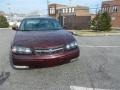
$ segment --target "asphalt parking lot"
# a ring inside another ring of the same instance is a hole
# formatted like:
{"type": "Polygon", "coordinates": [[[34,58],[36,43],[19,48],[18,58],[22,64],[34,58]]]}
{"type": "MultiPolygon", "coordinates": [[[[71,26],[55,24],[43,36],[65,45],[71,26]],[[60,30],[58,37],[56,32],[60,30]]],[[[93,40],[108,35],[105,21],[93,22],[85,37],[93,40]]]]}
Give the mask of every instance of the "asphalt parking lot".
{"type": "Polygon", "coordinates": [[[10,44],[14,36],[15,32],[16,31],[8,30],[0,30],[0,90],[120,90],[120,36],[110,36],[90,37],[80,37],[76,36],[76,38],[80,47],[81,51],[81,55],[79,58],[79,60],[74,62],[54,67],[37,69],[29,70],[13,70],[10,65],[9,60],[9,56],[10,44]],[[87,89],[84,88],[89,88],[87,89]]]}

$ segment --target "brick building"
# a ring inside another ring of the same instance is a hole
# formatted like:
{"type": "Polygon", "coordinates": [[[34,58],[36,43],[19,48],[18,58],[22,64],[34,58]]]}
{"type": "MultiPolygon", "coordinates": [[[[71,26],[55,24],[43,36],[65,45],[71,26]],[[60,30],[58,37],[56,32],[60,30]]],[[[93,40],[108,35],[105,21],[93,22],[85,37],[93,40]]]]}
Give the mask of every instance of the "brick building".
{"type": "Polygon", "coordinates": [[[58,4],[51,4],[47,7],[49,7],[49,13],[48,11],[49,15],[50,16],[51,16],[57,19],[59,19],[60,23],[65,27],[68,29],[83,29],[88,28],[88,27],[90,23],[91,17],[89,12],[89,8],[84,6],[73,6],[75,7],[71,6],[64,5],[58,4]]]}
{"type": "Polygon", "coordinates": [[[120,28],[120,0],[112,0],[110,1],[104,1],[102,4],[102,9],[103,13],[104,11],[108,12],[111,17],[112,22],[111,20],[112,27],[116,28],[120,28]]]}

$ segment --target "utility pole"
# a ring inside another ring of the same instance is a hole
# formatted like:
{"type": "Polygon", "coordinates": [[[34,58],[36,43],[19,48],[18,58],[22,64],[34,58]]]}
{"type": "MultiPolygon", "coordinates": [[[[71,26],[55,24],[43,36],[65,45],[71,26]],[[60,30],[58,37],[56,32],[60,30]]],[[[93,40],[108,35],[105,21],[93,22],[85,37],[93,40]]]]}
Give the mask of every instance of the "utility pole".
{"type": "Polygon", "coordinates": [[[11,10],[11,4],[9,3],[7,3],[9,16],[10,20],[13,21],[13,14],[11,10]]]}
{"type": "Polygon", "coordinates": [[[47,0],[47,14],[49,17],[49,0],[47,0]]]}
{"type": "Polygon", "coordinates": [[[7,3],[8,11],[9,15],[11,15],[11,4],[9,3],[7,3]]]}
{"type": "Polygon", "coordinates": [[[96,8],[96,16],[98,14],[99,6],[97,3],[96,8]]]}
{"type": "Polygon", "coordinates": [[[72,0],[69,0],[69,6],[71,6],[71,4],[72,0]]]}

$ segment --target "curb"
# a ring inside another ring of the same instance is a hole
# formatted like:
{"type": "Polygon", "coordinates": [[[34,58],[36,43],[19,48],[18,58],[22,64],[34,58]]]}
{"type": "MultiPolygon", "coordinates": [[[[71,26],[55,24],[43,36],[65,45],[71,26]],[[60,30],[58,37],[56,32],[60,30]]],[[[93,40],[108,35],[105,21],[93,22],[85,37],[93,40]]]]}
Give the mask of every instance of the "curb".
{"type": "Polygon", "coordinates": [[[8,30],[12,28],[0,28],[0,30],[6,30],[7,29],[8,30]]]}
{"type": "Polygon", "coordinates": [[[82,35],[75,33],[72,34],[76,36],[86,37],[90,37],[103,36],[120,36],[120,33],[107,34],[100,34],[96,35],[98,34],[93,35],[89,34],[80,34],[82,35]]]}

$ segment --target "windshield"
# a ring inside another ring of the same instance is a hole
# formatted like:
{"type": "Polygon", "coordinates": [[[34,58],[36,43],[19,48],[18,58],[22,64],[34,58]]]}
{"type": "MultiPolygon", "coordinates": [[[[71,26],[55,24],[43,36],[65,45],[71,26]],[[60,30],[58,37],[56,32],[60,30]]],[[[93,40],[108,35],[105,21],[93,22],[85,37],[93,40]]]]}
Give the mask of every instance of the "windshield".
{"type": "Polygon", "coordinates": [[[40,19],[36,18],[38,19],[27,19],[23,20],[20,26],[20,30],[25,31],[32,31],[30,30],[34,31],[35,29],[35,31],[38,30],[58,30],[62,29],[62,28],[58,21],[54,19],[40,19]]]}

